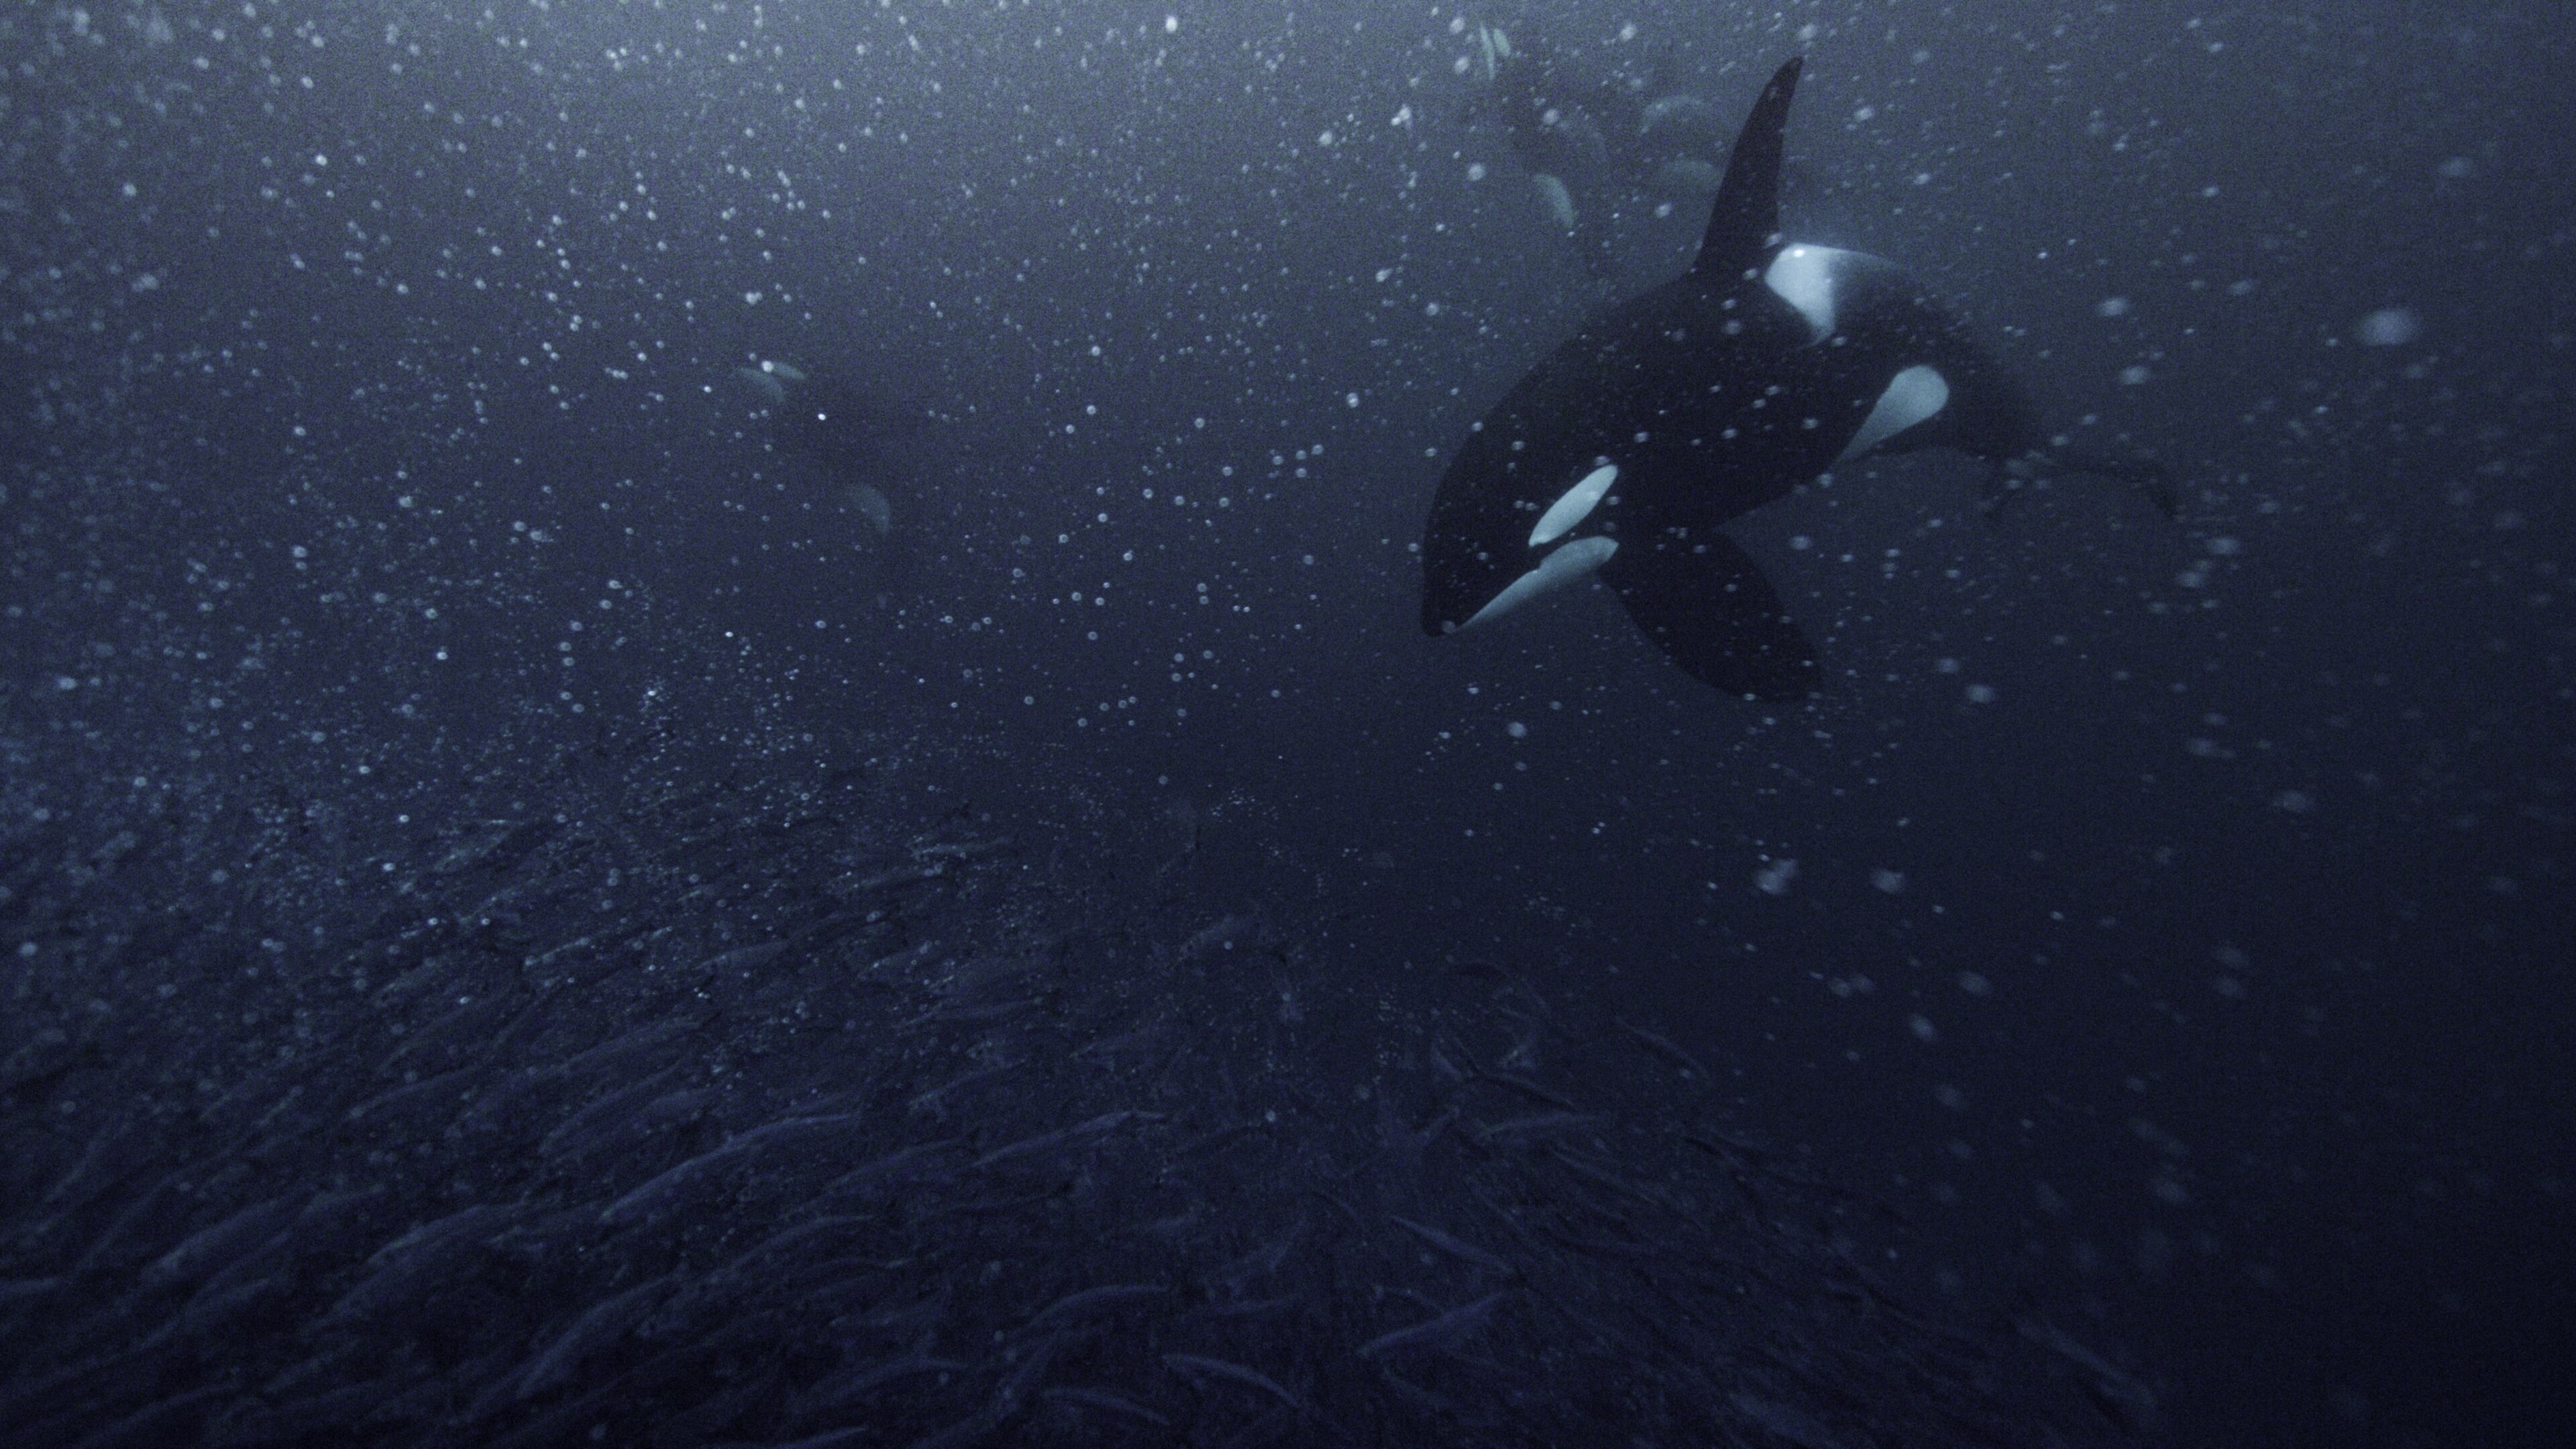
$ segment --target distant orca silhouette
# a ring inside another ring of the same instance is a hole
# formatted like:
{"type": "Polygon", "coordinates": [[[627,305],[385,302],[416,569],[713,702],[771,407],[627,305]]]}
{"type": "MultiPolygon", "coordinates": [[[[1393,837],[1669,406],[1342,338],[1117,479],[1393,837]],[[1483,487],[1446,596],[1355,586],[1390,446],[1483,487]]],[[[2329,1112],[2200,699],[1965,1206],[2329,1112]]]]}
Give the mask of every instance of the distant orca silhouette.
{"type": "Polygon", "coordinates": [[[1783,241],[1778,203],[1785,121],[1803,61],[1792,57],[1767,84],[1738,137],[1692,271],[1609,312],[1537,364],[1473,430],[1443,475],[1425,528],[1423,628],[1435,636],[1489,621],[1538,596],[1597,572],[1652,641],[1688,673],[1721,691],[1763,698],[1802,698],[1820,682],[1815,652],[1757,566],[1718,526],[1864,454],[1946,445],[1994,462],[1998,499],[2054,470],[2107,473],[2154,489],[2142,470],[2039,453],[2033,409],[2011,379],[1892,262],[1861,253],[1783,241]]]}
{"type": "Polygon", "coordinates": [[[784,361],[766,360],[757,367],[739,367],[734,371],[770,404],[771,440],[783,452],[814,461],[837,483],[869,483],[887,467],[888,444],[917,432],[923,422],[918,410],[890,404],[872,390],[835,375],[817,376],[784,361]]]}
{"type": "Polygon", "coordinates": [[[895,501],[903,491],[897,483],[913,467],[907,442],[925,426],[927,410],[890,401],[873,389],[835,375],[809,371],[784,361],[769,359],[734,372],[767,403],[768,442],[779,456],[801,460],[801,468],[827,489],[831,498],[867,525],[863,543],[873,562],[873,580],[881,594],[908,588],[913,574],[913,550],[895,501]]]}
{"type": "Polygon", "coordinates": [[[1479,23],[1468,65],[1478,85],[1465,108],[1468,119],[1494,121],[1556,225],[1568,237],[1588,273],[1598,282],[1613,282],[1617,269],[1613,219],[1626,202],[1640,198],[1699,204],[1715,193],[1724,141],[1713,111],[1697,97],[1659,86],[1652,66],[1587,64],[1542,42],[1515,41],[1499,26],[1479,23]]]}

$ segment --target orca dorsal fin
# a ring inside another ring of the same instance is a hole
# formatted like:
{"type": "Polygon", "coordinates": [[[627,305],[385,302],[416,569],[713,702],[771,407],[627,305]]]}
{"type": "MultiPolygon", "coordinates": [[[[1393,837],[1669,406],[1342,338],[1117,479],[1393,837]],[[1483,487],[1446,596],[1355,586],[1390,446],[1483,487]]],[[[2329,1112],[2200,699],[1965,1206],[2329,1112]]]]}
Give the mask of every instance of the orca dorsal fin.
{"type": "Polygon", "coordinates": [[[1793,56],[1780,67],[1758,98],[1736,141],[1693,270],[1714,278],[1729,278],[1757,268],[1780,232],[1779,189],[1786,119],[1803,65],[1803,57],[1793,56]]]}

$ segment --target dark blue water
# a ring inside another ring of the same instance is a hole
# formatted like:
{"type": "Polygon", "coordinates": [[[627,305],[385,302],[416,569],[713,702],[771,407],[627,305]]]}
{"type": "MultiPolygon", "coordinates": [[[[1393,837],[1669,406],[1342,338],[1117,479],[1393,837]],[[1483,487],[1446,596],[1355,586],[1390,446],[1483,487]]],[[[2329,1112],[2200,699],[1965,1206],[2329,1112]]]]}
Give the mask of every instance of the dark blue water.
{"type": "Polygon", "coordinates": [[[17,1442],[795,1442],[1214,1441],[2543,1443],[2566,1413],[2571,1172],[2569,408],[2576,386],[2567,23],[2545,6],[1588,5],[1543,17],[1362,5],[377,4],[35,7],[0,18],[0,382],[5,983],[0,1010],[0,1401],[17,1442]],[[2030,387],[2053,434],[2164,466],[2180,513],[2074,480],[1984,519],[1975,466],[1933,455],[1863,462],[1736,525],[1823,654],[1821,699],[1748,705],[1690,681],[1588,587],[1456,640],[1421,637],[1414,546],[1444,461],[1486,406],[1590,313],[1687,265],[1701,213],[1620,200],[1605,275],[1565,241],[1495,128],[1470,121],[1462,20],[1495,19],[1605,69],[1646,68],[1736,117],[1782,57],[1810,57],[1789,133],[1791,232],[1900,260],[2030,387]],[[864,403],[866,428],[818,454],[737,371],[771,359],[864,403]],[[836,1200],[823,1177],[922,1150],[836,1200]]]}

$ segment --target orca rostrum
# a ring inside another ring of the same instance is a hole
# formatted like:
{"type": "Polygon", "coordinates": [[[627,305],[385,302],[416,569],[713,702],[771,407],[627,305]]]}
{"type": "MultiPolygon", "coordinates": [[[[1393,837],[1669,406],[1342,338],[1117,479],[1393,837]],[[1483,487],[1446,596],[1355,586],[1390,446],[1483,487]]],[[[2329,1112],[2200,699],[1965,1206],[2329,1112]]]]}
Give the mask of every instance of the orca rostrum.
{"type": "Polygon", "coordinates": [[[1763,698],[1803,698],[1819,687],[1816,653],[1765,576],[1720,527],[1860,455],[1945,445],[1994,462],[1999,497],[2056,467],[2129,476],[2134,470],[2048,458],[2037,449],[2035,413],[2015,383],[1896,264],[1867,254],[1783,240],[1778,201],[1785,121],[1803,62],[1792,57],[1757,99],[1727,165],[1694,266],[1685,274],[1601,316],[1535,366],[1473,429],[1442,476],[1425,530],[1423,628],[1436,636],[1489,621],[1538,596],[1597,572],[1651,641],[1692,676],[1724,692],[1763,698]]]}

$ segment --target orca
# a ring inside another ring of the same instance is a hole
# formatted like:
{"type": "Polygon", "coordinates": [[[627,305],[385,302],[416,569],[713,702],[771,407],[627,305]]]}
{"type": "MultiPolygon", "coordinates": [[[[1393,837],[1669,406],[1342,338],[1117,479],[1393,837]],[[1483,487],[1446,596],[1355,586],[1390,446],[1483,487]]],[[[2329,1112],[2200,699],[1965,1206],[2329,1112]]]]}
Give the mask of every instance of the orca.
{"type": "Polygon", "coordinates": [[[1793,242],[1781,236],[1779,198],[1785,124],[1803,60],[1789,59],[1755,102],[1720,182],[1697,258],[1689,272],[1604,314],[1535,366],[1469,433],[1440,480],[1424,531],[1422,628],[1435,637],[1486,623],[1562,586],[1593,575],[1612,588],[1645,636],[1689,674],[1722,692],[1766,699],[1807,697],[1821,680],[1815,651],[1755,562],[1721,530],[1726,521],[1779,499],[1842,461],[1942,445],[1991,461],[2000,490],[2025,487],[2051,465],[2142,480],[2136,469],[2052,458],[2038,449],[2035,411],[2012,379],[1894,263],[1863,253],[1793,242]]]}
{"type": "Polygon", "coordinates": [[[778,359],[763,359],[755,366],[736,367],[734,374],[762,398],[767,444],[774,456],[791,461],[784,472],[820,490],[864,526],[855,540],[867,556],[881,596],[907,586],[914,570],[913,549],[898,480],[917,469],[919,450],[909,443],[931,417],[927,409],[889,399],[876,389],[828,368],[807,369],[778,359]]]}
{"type": "Polygon", "coordinates": [[[1472,49],[1455,63],[1474,87],[1462,114],[1471,121],[1495,123],[1555,228],[1566,234],[1593,280],[1608,285],[1616,279],[1622,215],[1650,209],[1657,219],[1673,215],[1677,207],[1704,207],[1720,186],[1726,139],[1714,108],[1698,96],[1664,85],[1657,64],[1624,49],[1617,61],[1606,61],[1599,51],[1568,53],[1541,41],[1516,42],[1497,25],[1478,23],[1472,49]]]}
{"type": "Polygon", "coordinates": [[[918,419],[888,406],[870,391],[838,376],[816,376],[789,363],[765,360],[758,370],[738,368],[736,373],[757,388],[769,403],[770,438],[779,451],[813,461],[835,480],[846,481],[880,472],[884,465],[887,441],[917,426],[918,419]]]}
{"type": "Polygon", "coordinates": [[[769,444],[781,455],[800,459],[818,472],[836,499],[852,508],[881,535],[893,527],[892,507],[882,484],[898,470],[896,454],[903,440],[920,431],[925,421],[925,410],[888,401],[873,389],[831,373],[813,373],[783,360],[765,359],[755,367],[737,367],[734,374],[757,392],[766,405],[769,444]]]}

